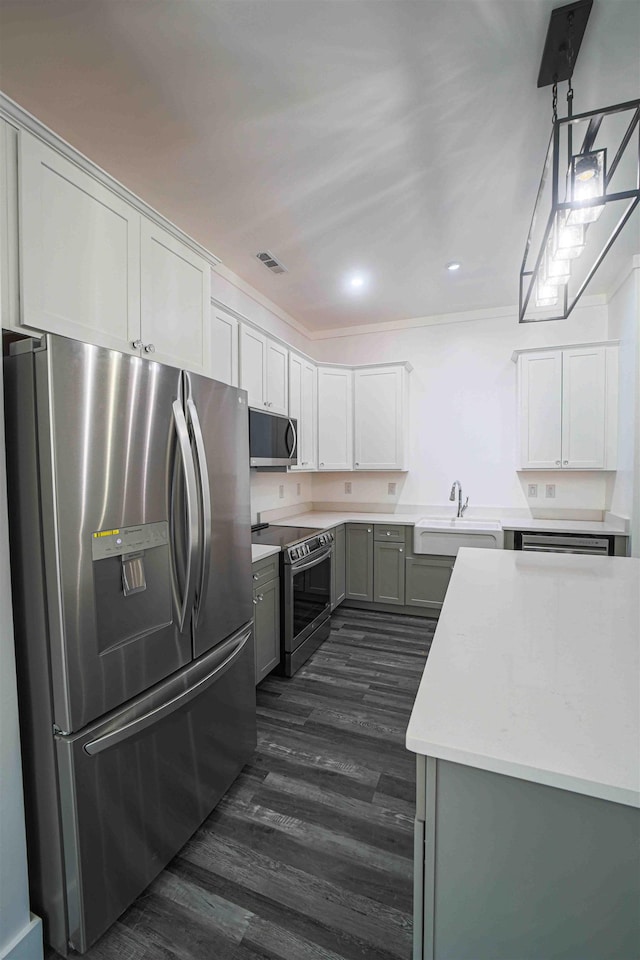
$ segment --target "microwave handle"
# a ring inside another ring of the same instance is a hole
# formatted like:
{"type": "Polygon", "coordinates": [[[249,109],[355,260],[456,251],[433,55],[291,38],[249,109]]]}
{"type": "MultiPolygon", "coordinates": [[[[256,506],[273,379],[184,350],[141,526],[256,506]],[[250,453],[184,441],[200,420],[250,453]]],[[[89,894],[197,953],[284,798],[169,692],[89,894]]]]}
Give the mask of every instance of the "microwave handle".
{"type": "Polygon", "coordinates": [[[293,459],[296,452],[297,444],[297,433],[291,418],[288,422],[293,435],[293,442],[291,450],[288,453],[289,458],[293,459]]]}

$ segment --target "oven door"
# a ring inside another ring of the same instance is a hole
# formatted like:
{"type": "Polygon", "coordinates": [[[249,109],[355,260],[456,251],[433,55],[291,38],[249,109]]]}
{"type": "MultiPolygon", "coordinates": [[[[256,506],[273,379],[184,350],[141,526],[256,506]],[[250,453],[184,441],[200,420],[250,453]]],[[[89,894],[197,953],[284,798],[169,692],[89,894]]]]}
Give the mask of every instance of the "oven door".
{"type": "Polygon", "coordinates": [[[285,653],[292,653],[330,614],[333,553],[334,548],[330,547],[315,556],[290,564],[285,568],[284,599],[284,625],[283,636],[285,653]]]}

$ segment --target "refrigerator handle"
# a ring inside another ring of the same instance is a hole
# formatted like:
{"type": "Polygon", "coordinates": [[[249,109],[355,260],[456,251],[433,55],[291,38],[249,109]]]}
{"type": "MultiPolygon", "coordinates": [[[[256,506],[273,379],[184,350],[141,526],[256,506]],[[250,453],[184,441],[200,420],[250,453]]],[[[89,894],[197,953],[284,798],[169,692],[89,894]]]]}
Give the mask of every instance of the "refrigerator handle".
{"type": "Polygon", "coordinates": [[[193,606],[195,592],[196,572],[199,538],[199,526],[197,502],[197,488],[195,471],[185,416],[179,400],[175,400],[172,405],[174,421],[181,457],[184,475],[186,491],[188,538],[187,563],[185,578],[184,596],[179,613],[179,626],[181,633],[184,629],[187,615],[193,606]]]}
{"type": "Polygon", "coordinates": [[[201,564],[200,585],[197,604],[196,617],[199,610],[204,606],[208,587],[211,552],[212,528],[211,494],[209,480],[209,473],[204,442],[198,412],[193,400],[190,396],[187,400],[187,409],[193,432],[197,457],[197,466],[200,484],[203,525],[203,541],[201,555],[201,564]]]}
{"type": "Polygon", "coordinates": [[[188,704],[206,690],[226,672],[242,651],[253,634],[250,627],[246,632],[222,647],[220,653],[224,658],[211,672],[200,678],[189,687],[168,701],[150,710],[143,715],[115,730],[85,744],[83,750],[92,757],[140,733],[150,726],[156,724],[188,704]]]}

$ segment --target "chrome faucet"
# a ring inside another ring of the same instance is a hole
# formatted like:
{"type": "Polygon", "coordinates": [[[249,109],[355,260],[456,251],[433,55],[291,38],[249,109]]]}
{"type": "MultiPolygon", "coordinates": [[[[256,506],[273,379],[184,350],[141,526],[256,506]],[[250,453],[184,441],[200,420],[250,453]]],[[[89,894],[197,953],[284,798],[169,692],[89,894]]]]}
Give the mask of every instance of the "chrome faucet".
{"type": "Polygon", "coordinates": [[[464,505],[462,503],[462,489],[460,481],[456,480],[452,486],[449,499],[451,501],[455,501],[455,494],[456,486],[458,489],[458,497],[457,518],[462,518],[468,506],[469,498],[466,498],[464,505]]]}

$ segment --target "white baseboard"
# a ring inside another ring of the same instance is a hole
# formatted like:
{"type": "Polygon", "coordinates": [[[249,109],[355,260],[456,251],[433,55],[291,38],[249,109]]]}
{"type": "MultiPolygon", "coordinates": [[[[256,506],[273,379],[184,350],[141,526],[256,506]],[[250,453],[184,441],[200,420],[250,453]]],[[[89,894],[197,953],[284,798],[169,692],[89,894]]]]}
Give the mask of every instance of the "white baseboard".
{"type": "Polygon", "coordinates": [[[43,944],[42,923],[40,918],[32,914],[29,925],[21,931],[15,939],[5,947],[0,956],[0,960],[43,960],[43,944]]]}

